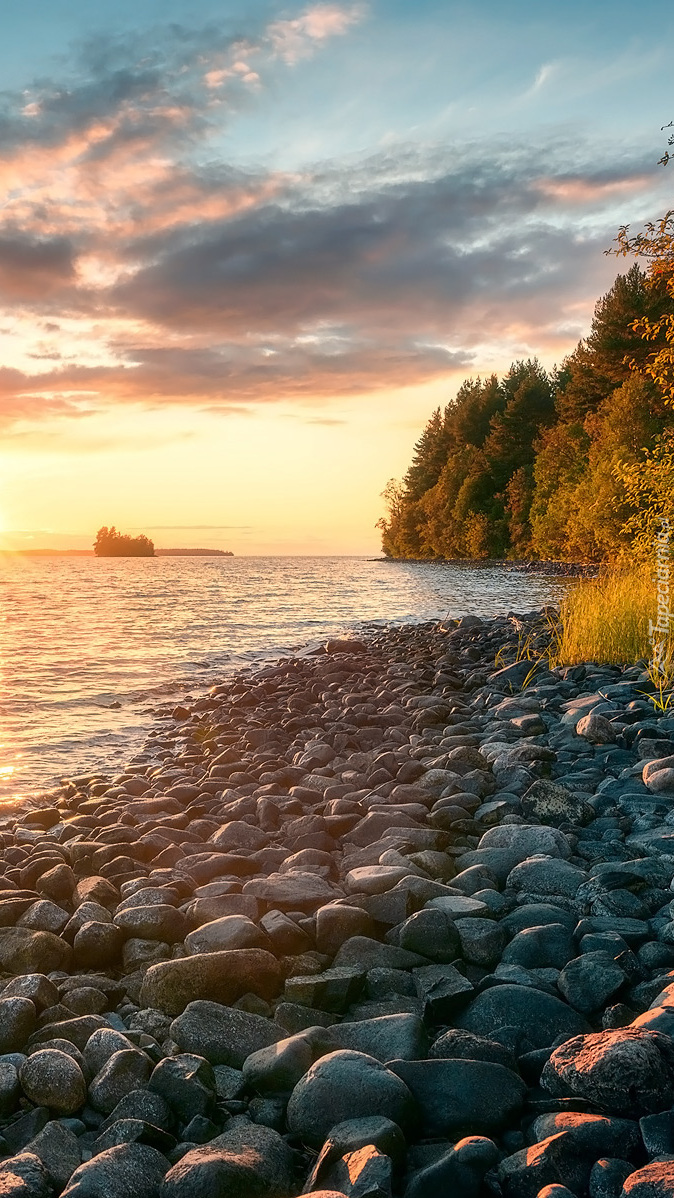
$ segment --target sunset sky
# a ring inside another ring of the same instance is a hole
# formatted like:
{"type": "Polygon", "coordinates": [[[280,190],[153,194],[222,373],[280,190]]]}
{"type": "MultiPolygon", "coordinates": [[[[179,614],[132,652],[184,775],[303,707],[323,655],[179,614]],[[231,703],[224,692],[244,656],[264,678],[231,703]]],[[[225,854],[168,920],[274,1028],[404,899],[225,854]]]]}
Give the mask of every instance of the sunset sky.
{"type": "Polygon", "coordinates": [[[377,553],[381,489],[409,465],[411,449],[434,406],[448,402],[465,376],[504,371],[513,359],[537,355],[546,366],[560,361],[588,328],[594,303],[625,264],[603,256],[620,224],[638,225],[674,206],[674,174],[656,164],[667,144],[660,127],[674,117],[671,53],[674,13],[671,4],[567,0],[562,4],[389,0],[285,6],[274,2],[213,0],[5,0],[0,23],[0,369],[0,547],[89,547],[102,523],[152,536],[157,545],[230,547],[236,553],[377,553]]]}

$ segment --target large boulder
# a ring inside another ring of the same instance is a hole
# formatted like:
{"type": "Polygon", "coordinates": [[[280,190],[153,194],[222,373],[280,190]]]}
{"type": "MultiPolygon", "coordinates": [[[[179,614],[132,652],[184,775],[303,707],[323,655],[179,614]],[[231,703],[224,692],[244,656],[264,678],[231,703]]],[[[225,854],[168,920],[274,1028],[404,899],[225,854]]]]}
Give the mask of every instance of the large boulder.
{"type": "Polygon", "coordinates": [[[444,1059],[391,1062],[390,1067],[406,1084],[419,1107],[424,1134],[452,1139],[464,1133],[485,1133],[501,1130],[521,1108],[526,1094],[526,1085],[518,1075],[502,1065],[484,1061],[444,1059]]]}
{"type": "Polygon", "coordinates": [[[532,1049],[549,1047],[562,1035],[572,1037],[591,1030],[583,1016],[559,999],[538,989],[512,984],[501,984],[490,988],[479,994],[455,1020],[456,1026],[485,1037],[498,1039],[499,1029],[514,1026],[519,1028],[532,1049]]]}
{"type": "Polygon", "coordinates": [[[26,1097],[37,1106],[47,1107],[59,1115],[70,1116],[85,1103],[86,1095],[86,1082],[80,1066],[74,1058],[60,1050],[46,1048],[31,1054],[21,1066],[19,1072],[20,1083],[26,1097]]]}
{"type": "Polygon", "coordinates": [[[256,1014],[208,1001],[193,1001],[170,1025],[170,1035],[182,1051],[202,1056],[214,1065],[226,1065],[240,1069],[249,1055],[261,1049],[275,1044],[283,1038],[282,1030],[270,1020],[256,1014]]]}
{"type": "Polygon", "coordinates": [[[271,874],[264,878],[257,878],[245,883],[243,887],[244,896],[249,894],[272,907],[284,911],[300,911],[313,912],[324,904],[343,896],[342,892],[316,874],[297,872],[271,874]]]}
{"type": "Polygon", "coordinates": [[[223,1134],[188,1152],[169,1170],[159,1190],[159,1198],[197,1198],[209,1196],[227,1198],[286,1198],[296,1191],[294,1184],[292,1151],[278,1133],[270,1128],[255,1124],[242,1116],[230,1120],[223,1134]]]}
{"type": "MultiPolygon", "coordinates": [[[[595,813],[592,807],[583,797],[576,794],[560,784],[549,779],[538,779],[528,789],[522,797],[523,814],[527,817],[532,817],[547,825],[557,826],[561,823],[585,824],[593,818],[595,813]]],[[[567,854],[557,854],[563,856],[567,854]]]]}
{"type": "Polygon", "coordinates": [[[189,953],[206,953],[245,948],[263,948],[269,946],[269,940],[262,930],[249,918],[244,915],[227,915],[204,924],[188,934],[185,938],[185,946],[189,953]]]}
{"type": "Polygon", "coordinates": [[[479,851],[489,848],[509,849],[521,862],[532,856],[548,855],[552,857],[569,858],[572,852],[570,843],[565,834],[555,828],[542,825],[504,825],[491,828],[481,837],[478,847],[479,851]]]}
{"type": "Polygon", "coordinates": [[[619,1198],[670,1198],[674,1191],[674,1159],[655,1160],[649,1164],[631,1173],[626,1179],[619,1198]]]}
{"type": "Polygon", "coordinates": [[[8,974],[17,975],[36,973],[48,973],[59,970],[68,970],[72,957],[72,950],[69,944],[58,936],[46,931],[35,931],[27,928],[11,927],[2,927],[0,931],[0,970],[8,974]]]}
{"type": "Polygon", "coordinates": [[[287,1109],[288,1129],[310,1145],[320,1147],[333,1126],[348,1119],[380,1114],[405,1129],[413,1118],[415,1106],[410,1090],[398,1076],[374,1058],[363,1053],[347,1050],[340,1050],[328,1054],[315,1063],[293,1089],[287,1109]]]}
{"type": "Polygon", "coordinates": [[[99,1153],[75,1171],[61,1198],[135,1198],[155,1198],[169,1163],[159,1151],[148,1145],[136,1143],[118,1145],[99,1153]]]}
{"type": "Polygon", "coordinates": [[[251,948],[209,953],[202,953],[153,965],[147,971],[143,980],[140,997],[142,1007],[152,1007],[173,1015],[181,1013],[190,1002],[202,999],[228,1005],[250,991],[265,999],[273,998],[281,988],[281,974],[276,958],[268,951],[251,948]]]}
{"type": "Polygon", "coordinates": [[[638,1117],[667,1109],[674,1103],[674,1044],[668,1035],[637,1028],[625,1028],[574,1037],[555,1049],[542,1072],[541,1085],[555,1096],[570,1096],[589,1101],[610,1114],[638,1117]]]}

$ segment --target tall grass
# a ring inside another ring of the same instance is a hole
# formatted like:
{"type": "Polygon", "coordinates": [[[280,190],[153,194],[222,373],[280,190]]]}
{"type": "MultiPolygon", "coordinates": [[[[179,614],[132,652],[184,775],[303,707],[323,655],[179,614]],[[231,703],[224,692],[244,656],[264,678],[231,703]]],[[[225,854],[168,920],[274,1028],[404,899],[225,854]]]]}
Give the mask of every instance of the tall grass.
{"type": "Polygon", "coordinates": [[[559,617],[553,622],[549,654],[551,666],[571,665],[591,661],[601,664],[620,664],[644,662],[656,691],[653,700],[656,706],[668,707],[672,699],[664,694],[674,686],[674,638],[670,635],[667,639],[664,652],[657,669],[653,662],[653,649],[649,639],[649,622],[657,620],[657,586],[651,565],[642,565],[629,568],[609,567],[597,579],[577,581],[561,601],[559,617]]]}
{"type": "Polygon", "coordinates": [[[554,623],[549,659],[552,666],[575,665],[584,661],[595,661],[599,664],[625,665],[643,661],[655,690],[652,700],[657,708],[667,709],[674,697],[664,694],[674,686],[674,638],[669,634],[661,660],[655,665],[649,635],[649,622],[657,620],[657,584],[650,564],[628,568],[611,567],[595,579],[576,582],[561,601],[559,617],[554,623]]]}
{"type": "Polygon", "coordinates": [[[575,664],[589,661],[620,664],[650,659],[652,652],[648,631],[649,621],[657,618],[657,593],[650,566],[629,569],[609,568],[596,579],[578,581],[572,585],[560,603],[560,615],[555,627],[552,660],[555,665],[575,664]]]}

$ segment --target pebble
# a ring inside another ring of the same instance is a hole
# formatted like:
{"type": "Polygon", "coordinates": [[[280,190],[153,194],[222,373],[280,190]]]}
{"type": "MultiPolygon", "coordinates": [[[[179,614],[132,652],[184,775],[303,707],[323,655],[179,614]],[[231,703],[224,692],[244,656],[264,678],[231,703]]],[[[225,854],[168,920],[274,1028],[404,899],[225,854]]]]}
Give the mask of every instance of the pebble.
{"type": "Polygon", "coordinates": [[[179,708],[161,708],[144,752],[113,780],[75,774],[31,813],[7,813],[0,833],[0,1097],[5,1145],[0,1182],[9,1192],[150,1198],[192,1198],[201,1193],[417,1198],[453,1192],[468,1198],[612,1198],[671,1194],[674,1147],[674,899],[674,718],[641,698],[641,669],[585,664],[551,671],[514,659],[522,635],[544,644],[545,617],[530,613],[382,629],[241,673],[179,708]]]}

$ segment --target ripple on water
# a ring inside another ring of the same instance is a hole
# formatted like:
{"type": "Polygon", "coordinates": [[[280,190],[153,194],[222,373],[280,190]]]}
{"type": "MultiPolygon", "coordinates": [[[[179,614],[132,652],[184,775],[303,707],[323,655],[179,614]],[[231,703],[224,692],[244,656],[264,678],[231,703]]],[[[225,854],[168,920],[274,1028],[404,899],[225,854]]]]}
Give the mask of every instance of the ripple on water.
{"type": "Polygon", "coordinates": [[[16,556],[0,561],[2,617],[0,624],[0,796],[33,792],[66,773],[117,769],[138,750],[152,719],[141,707],[203,689],[240,668],[292,653],[305,642],[344,631],[475,613],[484,615],[529,610],[558,597],[566,584],[561,580],[488,566],[392,562],[358,558],[277,558],[33,559],[16,556]]]}

